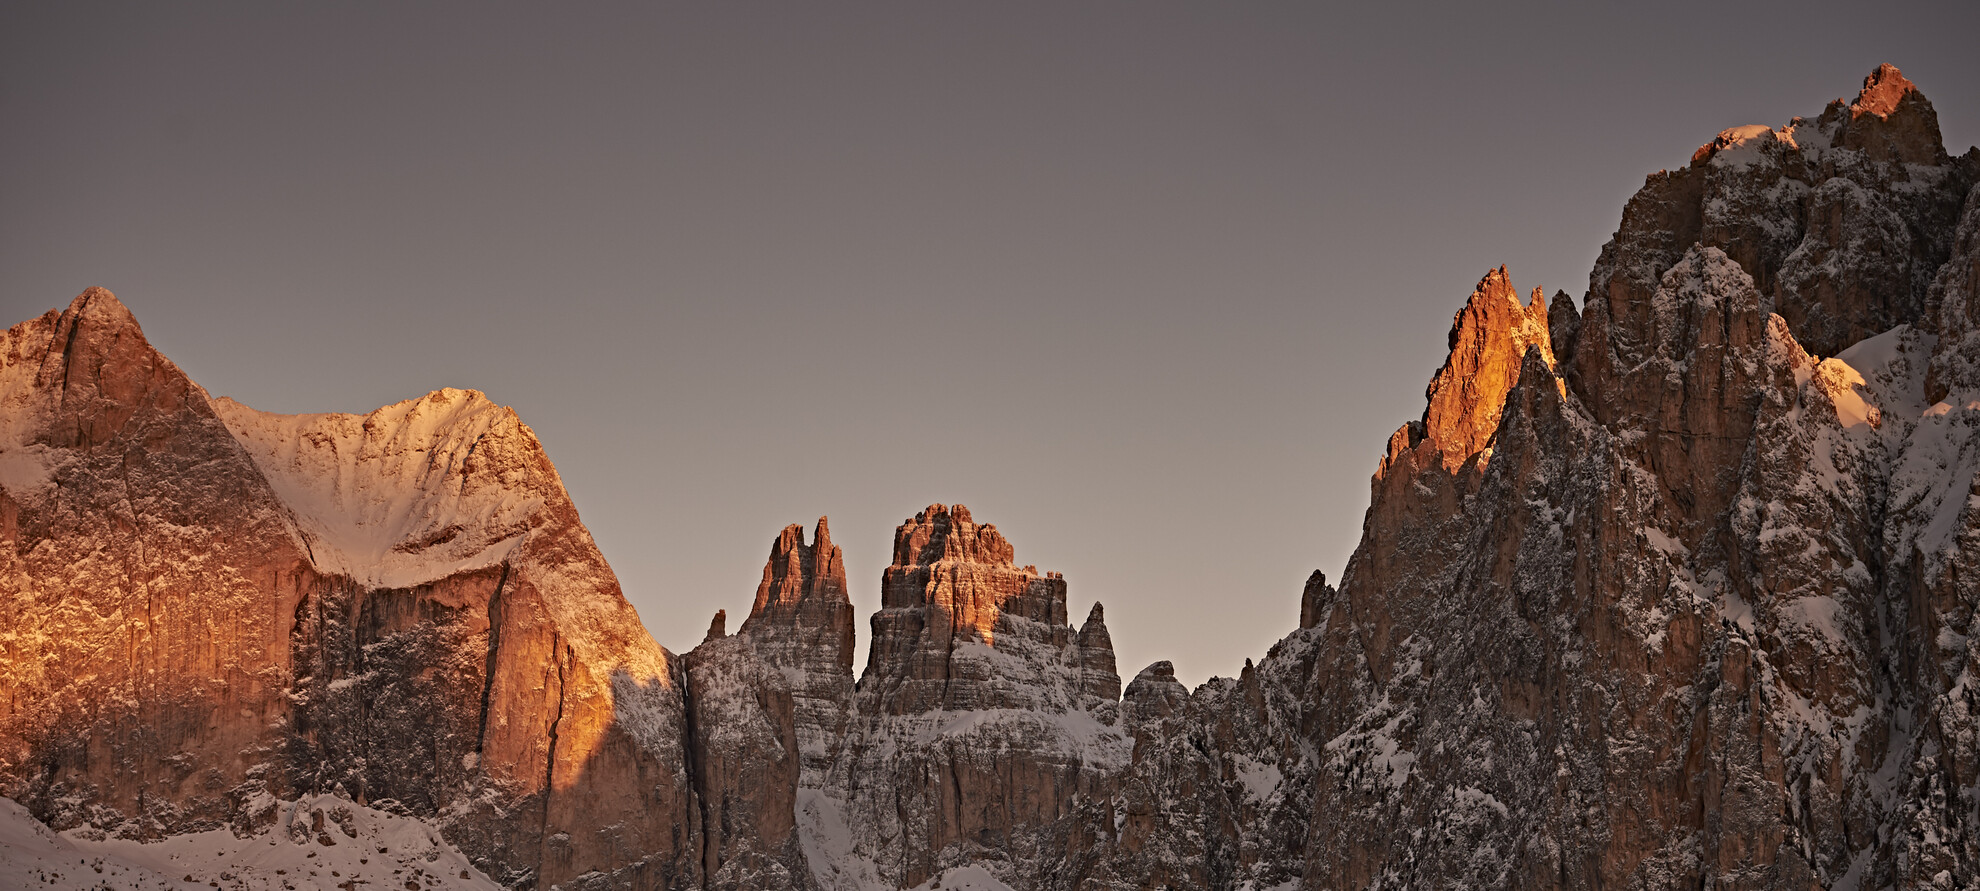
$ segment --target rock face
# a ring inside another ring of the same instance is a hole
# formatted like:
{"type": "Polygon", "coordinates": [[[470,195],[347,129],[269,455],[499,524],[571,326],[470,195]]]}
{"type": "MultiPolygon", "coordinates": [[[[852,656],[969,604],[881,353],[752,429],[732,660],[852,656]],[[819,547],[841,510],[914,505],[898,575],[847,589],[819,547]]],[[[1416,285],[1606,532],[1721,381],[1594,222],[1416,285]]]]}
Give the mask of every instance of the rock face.
{"type": "Polygon", "coordinates": [[[806,546],[801,526],[788,526],[774,543],[751,613],[741,630],[764,660],[793,680],[795,719],[806,786],[817,787],[838,755],[849,715],[853,691],[854,619],[841,552],[831,541],[826,518],[818,519],[812,544],[806,546]]]}
{"type": "Polygon", "coordinates": [[[799,795],[820,788],[843,749],[853,694],[852,659],[853,617],[840,550],[832,544],[826,519],[820,517],[812,544],[806,545],[802,526],[788,525],[774,542],[750,613],[737,636],[723,637],[720,612],[707,640],[687,655],[688,713],[702,822],[702,864],[708,887],[746,889],[812,888],[817,886],[797,824],[799,795]]]}
{"type": "Polygon", "coordinates": [[[275,801],[334,791],[434,821],[491,876],[517,885],[564,883],[586,874],[641,888],[693,882],[695,862],[673,854],[693,835],[677,665],[641,628],[529,428],[477,393],[445,390],[365,415],[268,416],[207,395],[146,343],[133,318],[108,291],[90,290],[67,309],[9,329],[0,348],[0,437],[0,628],[0,786],[57,827],[89,824],[142,838],[231,824],[244,830],[274,818],[275,801]]]}
{"type": "Polygon", "coordinates": [[[1425,436],[1437,443],[1446,470],[1453,471],[1486,448],[1498,428],[1505,397],[1517,381],[1523,358],[1529,349],[1538,351],[1549,368],[1554,362],[1546,303],[1540,289],[1534,291],[1529,306],[1522,306],[1504,265],[1486,275],[1454,319],[1447,360],[1426,389],[1428,403],[1422,423],[1425,436]]]}
{"type": "Polygon", "coordinates": [[[1459,414],[1499,418],[1490,436],[1453,424],[1426,422],[1399,430],[1377,474],[1363,540],[1336,595],[1311,623],[1320,647],[1301,714],[1321,759],[1302,881],[1305,886],[1964,887],[1978,882],[1966,635],[1980,591],[1958,567],[1972,558],[1971,429],[1956,420],[1980,394],[1970,388],[1971,356],[1947,349],[1970,338],[1971,319],[1956,317],[1971,293],[1980,156],[1946,157],[1929,103],[1892,68],[1881,68],[1854,103],[1835,102],[1817,121],[1726,130],[1681,171],[1651,176],[1597,265],[1582,313],[1553,312],[1546,349],[1486,324],[1483,338],[1455,335],[1447,371],[1522,352],[1514,387],[1481,389],[1459,414]]]}
{"type": "Polygon", "coordinates": [[[976,861],[996,862],[999,872],[1022,884],[1047,881],[1074,814],[1099,794],[1129,756],[1130,742],[1118,724],[1111,643],[1098,608],[1078,632],[1067,622],[1066,583],[1059,575],[1013,564],[1014,549],[993,526],[976,524],[966,507],[936,504],[898,527],[893,561],[882,577],[882,609],[874,615],[871,655],[854,697],[853,717],[841,756],[814,802],[811,830],[820,840],[849,836],[851,845],[834,878],[842,888],[875,878],[902,888],[917,885],[947,869],[976,861]]]}
{"type": "Polygon", "coordinates": [[[777,536],[747,619],[733,636],[719,611],[702,645],[677,660],[644,635],[528,428],[475,392],[442,391],[365,415],[271,416],[207,396],[147,345],[125,309],[101,290],[5,333],[0,348],[0,788],[45,820],[145,839],[223,825],[264,831],[297,801],[327,794],[425,820],[510,887],[869,889],[996,880],[1017,888],[1980,888],[1980,152],[1946,154],[1929,101],[1889,65],[1815,119],[1724,130],[1680,170],[1649,176],[1596,265],[1585,299],[1520,300],[1504,267],[1487,272],[1456,316],[1421,418],[1397,429],[1375,471],[1362,539],[1337,587],[1316,571],[1302,590],[1298,627],[1239,675],[1187,689],[1159,662],[1122,688],[1101,606],[1072,626],[1065,578],[1016,563],[1012,544],[961,506],[932,505],[898,527],[862,678],[853,682],[854,623],[843,562],[824,521],[777,536]]]}

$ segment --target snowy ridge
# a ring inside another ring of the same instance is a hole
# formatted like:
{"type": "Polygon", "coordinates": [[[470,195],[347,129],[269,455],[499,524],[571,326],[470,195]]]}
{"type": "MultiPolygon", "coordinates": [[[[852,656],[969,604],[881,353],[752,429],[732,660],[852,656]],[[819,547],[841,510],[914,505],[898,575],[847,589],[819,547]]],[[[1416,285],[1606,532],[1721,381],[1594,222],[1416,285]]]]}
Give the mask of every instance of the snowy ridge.
{"type": "Polygon", "coordinates": [[[486,454],[477,459],[477,449],[500,448],[527,433],[512,410],[496,405],[481,393],[448,388],[362,414],[281,415],[257,411],[225,397],[214,400],[214,407],[294,514],[318,568],[378,587],[403,588],[499,563],[511,552],[544,502],[517,467],[491,468],[486,454]]]}

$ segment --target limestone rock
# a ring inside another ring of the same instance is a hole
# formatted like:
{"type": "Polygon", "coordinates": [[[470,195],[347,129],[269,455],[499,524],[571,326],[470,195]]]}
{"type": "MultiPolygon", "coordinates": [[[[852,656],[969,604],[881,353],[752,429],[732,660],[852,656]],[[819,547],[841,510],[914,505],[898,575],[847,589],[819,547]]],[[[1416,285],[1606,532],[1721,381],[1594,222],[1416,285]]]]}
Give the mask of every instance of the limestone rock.
{"type": "Polygon", "coordinates": [[[1121,686],[1114,656],[1112,640],[1104,621],[1104,607],[1096,601],[1076,638],[1077,653],[1076,660],[1080,687],[1088,702],[1101,706],[1116,702],[1121,697],[1121,686]]]}
{"type": "Polygon", "coordinates": [[[1499,426],[1499,411],[1518,374],[1521,361],[1528,349],[1538,349],[1550,367],[1553,363],[1547,306],[1541,291],[1535,288],[1528,306],[1521,305],[1504,266],[1487,273],[1452,322],[1448,358],[1427,388],[1428,403],[1423,420],[1425,436],[1436,444],[1446,470],[1455,471],[1471,457],[1486,448],[1499,426]]]}
{"type": "Polygon", "coordinates": [[[1396,430],[1374,474],[1362,539],[1336,588],[1315,571],[1302,590],[1298,626],[1242,672],[1187,689],[1159,662],[1122,688],[1102,607],[1073,628],[1064,578],[1016,563],[1012,544],[961,506],[932,505],[898,527],[863,677],[852,683],[853,618],[842,558],[824,522],[777,536],[747,620],[730,636],[722,612],[695,651],[676,660],[640,630],[528,427],[475,392],[445,390],[365,415],[270,416],[206,395],[152,349],[116,298],[98,290],[0,337],[0,785],[45,820],[144,838],[221,826],[267,832],[290,801],[332,794],[426,820],[511,888],[903,888],[985,874],[1015,889],[1486,887],[1961,888],[1980,884],[1980,406],[1980,153],[1948,157],[1929,101],[1889,65],[1812,121],[1726,130],[1631,198],[1582,299],[1519,300],[1504,266],[1486,274],[1457,315],[1422,416],[1396,430]]]}
{"type": "Polygon", "coordinates": [[[1969,337],[1973,230],[1952,207],[1970,203],[1973,161],[1946,158],[1924,97],[1889,67],[1874,73],[1856,102],[1780,129],[1734,128],[1701,149],[1688,169],[1651,176],[1603,253],[1579,319],[1558,308],[1548,334],[1559,361],[1527,349],[1485,450],[1458,466],[1424,457],[1454,425],[1416,424],[1399,431],[1377,475],[1368,524],[1332,607],[1311,626],[1313,667],[1304,677],[1321,692],[1293,712],[1320,760],[1301,885],[1320,889],[1380,885],[1506,887],[1963,887],[1979,880],[1971,811],[1975,726],[1962,692],[1969,628],[1979,592],[1955,579],[1975,542],[1964,473],[1980,449],[1952,418],[1971,396],[1969,337]]]}
{"type": "Polygon", "coordinates": [[[848,834],[868,874],[903,887],[915,886],[949,868],[981,861],[1027,887],[1048,881],[1081,807],[1107,791],[1109,780],[1128,759],[1130,742],[1117,725],[1112,647],[1097,609],[1081,634],[1068,623],[1065,580],[1013,562],[1013,548],[993,526],[976,524],[966,507],[936,504],[898,527],[893,561],[882,577],[882,610],[874,616],[871,655],[854,697],[854,719],[824,795],[844,825],[813,824],[816,835],[848,834]]]}
{"type": "Polygon", "coordinates": [[[785,674],[757,653],[748,634],[706,640],[683,658],[687,685],[687,722],[691,732],[687,749],[700,816],[700,865],[706,888],[739,889],[782,889],[815,887],[794,827],[801,766],[792,687],[785,674]]]}
{"type": "Polygon", "coordinates": [[[1325,573],[1316,569],[1309,577],[1302,592],[1301,603],[1300,629],[1315,628],[1323,619],[1325,610],[1330,606],[1337,595],[1337,591],[1327,583],[1325,573]]]}
{"type": "Polygon", "coordinates": [[[6,617],[0,676],[0,786],[46,821],[143,837],[232,825],[245,830],[266,815],[254,802],[337,791],[362,803],[385,802],[433,822],[490,874],[506,881],[554,884],[591,872],[640,888],[693,880],[678,668],[640,627],[528,427],[475,392],[442,391],[366,415],[272,416],[208,396],[148,345],[131,316],[109,292],[91,289],[70,305],[5,332],[0,371],[0,610],[6,617]]]}
{"type": "Polygon", "coordinates": [[[774,543],[751,612],[740,633],[748,637],[757,655],[791,679],[795,723],[807,786],[815,788],[838,755],[850,713],[853,688],[854,617],[840,548],[832,544],[826,518],[820,517],[810,546],[805,544],[802,526],[789,525],[774,543]]]}

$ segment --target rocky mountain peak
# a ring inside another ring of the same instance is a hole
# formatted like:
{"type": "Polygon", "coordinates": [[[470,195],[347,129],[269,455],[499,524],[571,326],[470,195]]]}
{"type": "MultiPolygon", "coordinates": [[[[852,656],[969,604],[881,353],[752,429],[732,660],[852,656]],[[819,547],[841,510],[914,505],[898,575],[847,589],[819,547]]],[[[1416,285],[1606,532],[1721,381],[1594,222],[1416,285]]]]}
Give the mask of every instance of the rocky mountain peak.
{"type": "Polygon", "coordinates": [[[802,600],[817,600],[832,603],[848,602],[847,585],[841,550],[831,541],[827,517],[820,517],[816,524],[812,544],[805,544],[803,528],[797,524],[788,525],[773,543],[748,621],[754,621],[767,613],[786,615],[798,609],[802,600]]]}
{"type": "Polygon", "coordinates": [[[89,287],[73,299],[67,311],[73,317],[85,320],[105,328],[139,328],[133,313],[109,290],[101,287],[89,287]]]}
{"type": "Polygon", "coordinates": [[[1852,116],[1871,114],[1886,118],[1896,110],[1901,101],[1909,95],[1917,92],[1917,86],[1904,76],[1896,66],[1885,63],[1866,76],[1861,90],[1849,107],[1852,116]]]}
{"type": "Polygon", "coordinates": [[[1541,289],[1535,289],[1528,304],[1522,305],[1503,264],[1482,277],[1464,306],[1455,315],[1449,337],[1449,356],[1427,388],[1428,403],[1423,420],[1425,436],[1435,445],[1447,470],[1454,471],[1487,446],[1496,430],[1506,396],[1518,380],[1520,362],[1528,349],[1538,349],[1550,368],[1554,365],[1547,306],[1541,289]]]}
{"type": "Polygon", "coordinates": [[[1845,109],[1841,99],[1834,100],[1824,114],[1820,123],[1836,130],[1834,146],[1862,152],[1871,161],[1899,161],[1912,164],[1938,164],[1946,158],[1935,110],[1921,91],[1894,66],[1884,63],[1867,76],[1857,97],[1845,109]]]}
{"type": "Polygon", "coordinates": [[[74,298],[65,311],[51,312],[9,330],[8,365],[14,365],[31,352],[37,360],[33,369],[17,368],[13,373],[33,376],[9,390],[25,395],[27,386],[56,395],[33,419],[17,413],[6,426],[38,426],[37,438],[49,448],[90,448],[119,437],[150,408],[166,413],[188,412],[208,420],[212,416],[204,395],[178,368],[151,347],[132,313],[108,290],[94,286],[74,298]]]}
{"type": "Polygon", "coordinates": [[[894,566],[924,566],[942,562],[959,562],[1011,566],[1014,550],[992,524],[975,524],[967,507],[959,504],[950,507],[938,503],[931,505],[897,528],[894,551],[894,566]]]}
{"type": "Polygon", "coordinates": [[[1301,629],[1317,627],[1323,617],[1327,607],[1331,605],[1337,593],[1336,589],[1328,584],[1324,572],[1316,569],[1311,574],[1305,584],[1302,592],[1300,625],[1301,629]]]}
{"type": "Polygon", "coordinates": [[[788,682],[794,732],[805,781],[816,784],[831,765],[844,730],[853,688],[854,611],[849,596],[841,549],[832,543],[827,518],[818,518],[810,545],[805,543],[802,525],[788,524],[773,541],[753,607],[737,635],[747,639],[755,657],[773,668],[788,682]]]}
{"type": "Polygon", "coordinates": [[[894,561],[882,575],[883,608],[932,608],[940,612],[942,623],[986,642],[994,641],[998,617],[1007,612],[1050,625],[1067,626],[1065,583],[1058,573],[1039,574],[1035,566],[1020,567],[1013,563],[1014,549],[992,524],[975,524],[966,506],[933,504],[896,528],[894,561]]]}
{"type": "Polygon", "coordinates": [[[1076,636],[1078,681],[1082,692],[1094,703],[1112,703],[1120,699],[1121,685],[1110,635],[1105,623],[1103,605],[1096,601],[1076,636]]]}
{"type": "MultiPolygon", "coordinates": [[[[52,643],[27,652],[0,648],[0,689],[18,706],[0,720],[0,750],[40,747],[34,776],[9,772],[15,761],[0,756],[0,785],[54,822],[140,835],[270,825],[277,799],[335,792],[361,803],[388,798],[444,831],[500,882],[530,876],[547,884],[626,866],[623,850],[656,851],[682,831],[688,805],[675,668],[626,603],[534,435],[509,411],[470,391],[444,390],[364,415],[269,415],[207,394],[149,345],[131,312],[108,291],[91,288],[69,305],[0,335],[0,536],[0,609],[10,630],[52,643]],[[75,608],[54,612],[23,608],[59,579],[75,608]],[[595,818],[618,829],[611,841],[565,832],[595,818]],[[115,700],[117,708],[76,712],[70,702],[115,700]]],[[[646,868],[682,867],[662,855],[646,868]]]]}

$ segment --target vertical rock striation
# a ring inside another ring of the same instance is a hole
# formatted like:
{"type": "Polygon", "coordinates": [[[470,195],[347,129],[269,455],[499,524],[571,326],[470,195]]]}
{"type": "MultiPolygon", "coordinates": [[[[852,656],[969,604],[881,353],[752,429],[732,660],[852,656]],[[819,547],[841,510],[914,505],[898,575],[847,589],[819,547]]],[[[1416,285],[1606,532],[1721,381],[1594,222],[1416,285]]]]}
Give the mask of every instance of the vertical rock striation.
{"type": "Polygon", "coordinates": [[[837,756],[850,710],[853,690],[854,618],[840,549],[832,543],[826,517],[818,519],[812,543],[806,546],[801,526],[789,525],[774,542],[751,612],[741,631],[762,659],[791,679],[796,725],[807,786],[817,786],[837,756]]]}
{"type": "Polygon", "coordinates": [[[89,290],[62,311],[11,328],[0,347],[0,537],[0,689],[0,786],[57,827],[89,825],[141,838],[231,824],[242,830],[274,819],[276,800],[333,791],[432,820],[492,875],[518,886],[558,884],[589,874],[632,887],[662,887],[694,880],[694,863],[676,855],[691,836],[677,668],[638,623],[530,430],[476,392],[442,391],[365,415],[272,416],[208,396],[148,345],[131,315],[107,291],[89,290]]]}
{"type": "Polygon", "coordinates": [[[870,875],[905,888],[918,884],[951,867],[980,862],[1021,885],[1048,881],[1071,816],[1104,790],[1108,779],[1128,758],[1130,743],[1118,725],[1111,643],[1098,608],[1078,633],[1068,622],[1064,578],[1013,563],[1013,548],[993,526],[976,524],[966,507],[936,504],[898,527],[892,564],[885,571],[868,664],[854,697],[854,715],[844,749],[818,805],[813,830],[821,839],[846,834],[860,866],[847,871],[847,881],[870,875]]]}

